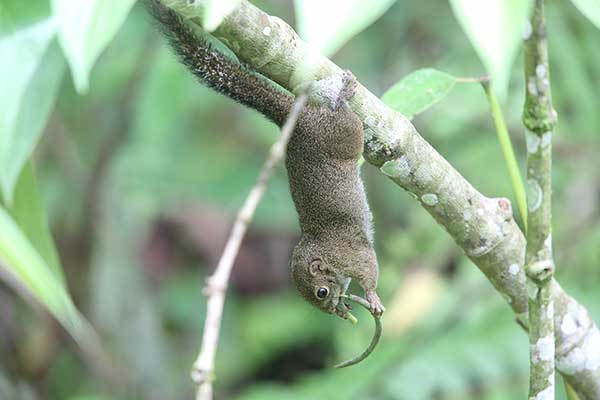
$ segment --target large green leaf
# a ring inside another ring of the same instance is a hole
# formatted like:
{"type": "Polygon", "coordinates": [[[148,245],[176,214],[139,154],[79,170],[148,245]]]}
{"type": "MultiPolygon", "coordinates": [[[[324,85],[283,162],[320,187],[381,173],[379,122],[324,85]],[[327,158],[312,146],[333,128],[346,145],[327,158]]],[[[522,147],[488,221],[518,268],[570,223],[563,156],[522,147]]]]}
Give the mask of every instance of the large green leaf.
{"type": "Polygon", "coordinates": [[[88,329],[88,324],[78,312],[68,294],[65,287],[62,283],[4,207],[0,207],[0,268],[4,269],[10,277],[9,281],[21,290],[25,290],[49,310],[73,336],[80,343],[86,340],[85,333],[88,329]]]}
{"type": "Polygon", "coordinates": [[[571,1],[581,13],[585,15],[594,25],[600,29],[600,0],[571,0],[571,1]]]}
{"type": "Polygon", "coordinates": [[[456,82],[456,78],[446,73],[433,69],[421,69],[411,73],[395,84],[383,94],[382,99],[387,105],[411,119],[417,114],[424,111],[444,98],[452,89],[456,82]]]}
{"type": "Polygon", "coordinates": [[[89,74],[100,53],[105,49],[123,23],[135,0],[52,0],[53,11],[59,22],[59,39],[70,66],[74,82],[79,93],[86,93],[89,87],[89,74]]]}
{"type": "Polygon", "coordinates": [[[508,84],[511,68],[517,51],[521,42],[527,22],[527,18],[531,7],[531,0],[450,0],[454,13],[475,49],[489,74],[499,96],[504,97],[508,84]]]}
{"type": "Polygon", "coordinates": [[[22,168],[38,139],[53,104],[64,66],[58,47],[51,42],[55,32],[55,21],[49,18],[4,36],[0,40],[0,76],[4,77],[0,82],[0,108],[2,112],[0,116],[0,185],[5,202],[11,205],[14,186],[22,168]]]}
{"type": "Polygon", "coordinates": [[[59,260],[58,254],[48,226],[46,213],[37,186],[36,181],[31,163],[28,163],[22,171],[15,189],[13,205],[7,209],[14,220],[19,226],[25,235],[54,273],[58,280],[64,285],[64,275],[59,260]]]}
{"type": "Polygon", "coordinates": [[[0,35],[4,35],[15,31],[27,25],[30,25],[39,20],[50,16],[49,0],[30,0],[26,1],[20,0],[2,0],[0,3],[0,35]]]}
{"type": "Polygon", "coordinates": [[[302,38],[308,42],[317,50],[326,55],[331,55],[341,47],[344,43],[367,27],[385,13],[396,0],[373,0],[369,1],[359,0],[330,0],[326,1],[314,0],[295,0],[295,6],[298,32],[302,38]]]}
{"type": "Polygon", "coordinates": [[[14,204],[9,208],[0,204],[0,268],[7,273],[0,276],[7,277],[9,282],[19,290],[27,293],[48,309],[81,346],[94,354],[100,355],[101,348],[97,336],[85,318],[78,312],[69,295],[56,249],[49,230],[45,212],[37,186],[31,163],[28,163],[22,171],[15,191],[14,204]]]}

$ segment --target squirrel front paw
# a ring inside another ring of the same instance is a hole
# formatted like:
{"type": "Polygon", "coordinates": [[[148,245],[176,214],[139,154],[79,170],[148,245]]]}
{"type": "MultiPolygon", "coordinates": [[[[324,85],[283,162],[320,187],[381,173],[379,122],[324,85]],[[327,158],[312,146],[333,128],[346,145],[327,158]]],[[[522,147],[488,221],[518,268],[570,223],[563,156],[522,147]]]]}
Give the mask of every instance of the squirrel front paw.
{"type": "Polygon", "coordinates": [[[370,312],[377,316],[381,316],[385,310],[385,308],[382,303],[379,297],[375,291],[370,291],[366,292],[366,299],[368,302],[370,306],[370,312]]]}
{"type": "Polygon", "coordinates": [[[336,308],[335,310],[335,314],[344,319],[348,319],[348,314],[352,309],[351,305],[344,302],[340,302],[336,308]]]}

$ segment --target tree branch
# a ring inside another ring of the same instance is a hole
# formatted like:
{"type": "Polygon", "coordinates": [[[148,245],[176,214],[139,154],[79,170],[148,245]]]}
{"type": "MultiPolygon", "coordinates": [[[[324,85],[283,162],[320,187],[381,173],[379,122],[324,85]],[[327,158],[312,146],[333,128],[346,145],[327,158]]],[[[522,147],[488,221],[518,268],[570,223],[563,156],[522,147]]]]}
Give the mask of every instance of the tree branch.
{"type": "Polygon", "coordinates": [[[192,369],[192,378],[198,385],[196,400],[212,400],[212,382],[214,378],[214,361],[217,347],[225,295],[231,271],[244,235],[265,190],[268,181],[275,167],[284,156],[285,148],[293,130],[299,115],[306,102],[307,98],[305,94],[301,94],[297,98],[293,107],[281,131],[281,135],[271,148],[268,156],[261,170],[255,185],[251,190],[237,216],[221,257],[213,275],[208,278],[206,287],[204,291],[207,297],[207,310],[204,328],[204,332],[201,349],[192,369]]]}
{"type": "Polygon", "coordinates": [[[551,145],[552,132],[556,123],[556,115],[551,101],[548,54],[544,12],[544,0],[536,0],[531,20],[531,33],[524,43],[526,97],[523,115],[523,122],[526,129],[527,151],[527,173],[528,223],[525,268],[529,293],[530,384],[529,391],[529,399],[554,399],[555,394],[554,357],[555,353],[554,316],[554,304],[552,296],[552,281],[554,270],[551,234],[551,196],[552,192],[551,145]]]}
{"type": "MultiPolygon", "coordinates": [[[[412,194],[433,217],[453,238],[507,301],[522,322],[527,322],[528,300],[524,270],[525,238],[514,221],[510,202],[506,199],[486,198],[467,181],[430,145],[418,133],[408,119],[389,108],[359,83],[356,95],[351,99],[350,106],[362,120],[365,131],[365,159],[377,167],[393,181],[412,194]]],[[[245,0],[240,3],[212,34],[230,48],[240,59],[265,76],[291,91],[296,87],[301,79],[317,79],[341,72],[340,68],[328,59],[310,49],[285,22],[262,11],[245,0]],[[308,74],[298,68],[310,59],[312,67],[308,74]]],[[[558,283],[552,280],[552,294],[555,304],[555,325],[567,327],[556,331],[556,355],[558,366],[583,400],[600,399],[600,333],[585,308],[565,293],[558,283]]],[[[161,0],[195,21],[206,5],[202,2],[189,3],[185,0],[161,0]]]]}

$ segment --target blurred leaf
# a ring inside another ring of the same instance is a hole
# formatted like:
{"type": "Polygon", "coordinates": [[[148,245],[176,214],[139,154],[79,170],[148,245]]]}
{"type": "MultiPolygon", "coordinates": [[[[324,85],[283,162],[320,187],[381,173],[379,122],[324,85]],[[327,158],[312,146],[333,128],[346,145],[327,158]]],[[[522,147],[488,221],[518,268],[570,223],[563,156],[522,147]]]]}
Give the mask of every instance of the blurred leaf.
{"type": "Polygon", "coordinates": [[[4,371],[0,369],[0,399],[21,400],[36,400],[38,397],[35,392],[31,384],[27,383],[22,380],[18,379],[10,379],[4,371]]]}
{"type": "Polygon", "coordinates": [[[508,85],[511,67],[518,48],[521,42],[523,30],[527,23],[527,19],[531,6],[531,0],[491,0],[487,1],[473,0],[450,0],[455,15],[479,56],[490,76],[500,97],[504,98],[508,85]]]}
{"type": "Polygon", "coordinates": [[[3,0],[0,3],[0,35],[4,35],[15,31],[26,25],[29,25],[43,18],[46,18],[50,16],[50,9],[48,0],[31,0],[27,1],[17,0],[3,0]]]}
{"type": "Polygon", "coordinates": [[[565,10],[553,8],[550,3],[546,10],[548,21],[548,26],[551,26],[550,54],[560,54],[560,58],[551,57],[551,74],[553,93],[554,108],[560,112],[559,129],[570,141],[581,140],[586,136],[595,138],[600,121],[600,115],[597,111],[600,106],[600,99],[595,90],[595,85],[591,83],[598,79],[598,72],[593,72],[593,68],[600,66],[600,58],[587,58],[597,56],[598,32],[595,26],[589,24],[585,26],[574,26],[573,21],[583,21],[571,5],[565,2],[565,10]],[[570,14],[571,18],[565,18],[570,14]],[[582,36],[582,32],[588,33],[582,36]],[[572,106],[577,103],[577,107],[572,106]]]}
{"type": "Polygon", "coordinates": [[[59,260],[57,251],[49,229],[46,214],[37,185],[31,162],[29,162],[23,169],[15,189],[13,205],[8,209],[13,218],[54,273],[59,282],[65,285],[65,278],[59,260]]]}
{"type": "Polygon", "coordinates": [[[226,16],[233,11],[238,4],[239,4],[240,0],[207,0],[206,9],[205,13],[203,15],[203,26],[207,31],[211,32],[215,30],[221,23],[226,16]]]}
{"type": "MultiPolygon", "coordinates": [[[[154,387],[147,387],[144,382],[152,382],[164,379],[172,383],[175,354],[170,352],[172,343],[168,341],[161,324],[160,308],[155,303],[158,294],[156,286],[150,287],[148,278],[140,264],[140,242],[145,236],[143,221],[149,220],[146,210],[137,203],[128,201],[129,197],[122,197],[122,190],[109,186],[103,195],[105,203],[112,205],[99,222],[96,249],[92,262],[89,277],[91,283],[89,292],[90,312],[94,321],[110,342],[131,373],[132,381],[141,388],[139,398],[168,399],[183,398],[174,394],[181,386],[177,384],[154,387]]],[[[194,355],[186,354],[177,361],[184,361],[186,370],[181,375],[186,377],[194,355]]]]}
{"type": "Polygon", "coordinates": [[[275,352],[283,348],[288,348],[296,344],[308,341],[310,339],[331,331],[331,326],[327,316],[316,313],[299,299],[296,293],[287,293],[287,296],[267,297],[260,298],[244,305],[244,310],[242,328],[238,334],[246,338],[248,357],[260,362],[273,357],[275,352]],[[289,335],[290,330],[297,333],[294,335],[289,335]]]}
{"type": "Polygon", "coordinates": [[[14,283],[18,289],[24,289],[50,311],[79,344],[83,345],[94,341],[95,337],[88,324],[75,307],[65,287],[9,214],[4,208],[0,206],[0,265],[8,274],[10,283],[14,283]]]}
{"type": "Polygon", "coordinates": [[[331,0],[327,1],[311,0],[295,0],[295,6],[297,21],[297,29],[301,37],[313,46],[315,50],[328,56],[334,53],[351,38],[363,30],[385,13],[395,0],[376,0],[372,1],[354,0],[331,0]]]}
{"type": "Polygon", "coordinates": [[[402,283],[397,289],[387,306],[388,310],[384,324],[384,335],[391,338],[398,337],[427,317],[432,309],[440,300],[444,287],[444,282],[437,272],[425,269],[418,269],[407,274],[402,283]]]}
{"type": "Polygon", "coordinates": [[[70,66],[76,88],[79,93],[86,93],[89,87],[89,73],[100,54],[112,39],[125,20],[135,0],[52,0],[53,11],[59,22],[59,40],[70,66]]]}
{"type": "MultiPolygon", "coordinates": [[[[493,302],[470,298],[463,298],[459,304],[470,304],[469,309],[461,313],[461,318],[448,325],[443,326],[443,334],[434,333],[432,339],[417,344],[412,357],[396,361],[394,366],[380,376],[383,385],[372,385],[376,398],[403,399],[415,399],[448,398],[465,399],[470,398],[468,394],[475,384],[479,391],[495,391],[507,382],[515,382],[515,376],[525,377],[527,369],[527,358],[522,356],[526,349],[523,333],[515,327],[512,313],[508,309],[497,297],[493,302]],[[514,349],[508,353],[505,348],[514,349]]],[[[519,379],[518,384],[522,389],[523,394],[526,390],[526,379],[519,379]]]]}
{"type": "Polygon", "coordinates": [[[195,270],[194,273],[182,273],[168,277],[163,284],[159,299],[161,311],[165,321],[177,329],[190,331],[202,329],[205,312],[205,299],[199,289],[201,282],[201,278],[195,270]]]}
{"type": "Polygon", "coordinates": [[[600,29],[600,1],[596,0],[571,0],[571,1],[581,13],[589,19],[594,25],[600,29]]]}
{"type": "Polygon", "coordinates": [[[53,104],[62,73],[63,63],[57,47],[50,44],[55,32],[55,23],[52,17],[3,37],[0,41],[0,76],[11,78],[0,80],[0,109],[4,110],[0,117],[0,183],[5,203],[11,204],[15,183],[39,136],[53,104]]]}
{"type": "Polygon", "coordinates": [[[413,72],[394,85],[383,94],[382,101],[395,110],[401,113],[407,118],[412,119],[415,115],[424,111],[441,100],[449,93],[456,83],[456,78],[446,73],[433,69],[421,69],[413,72]]]}

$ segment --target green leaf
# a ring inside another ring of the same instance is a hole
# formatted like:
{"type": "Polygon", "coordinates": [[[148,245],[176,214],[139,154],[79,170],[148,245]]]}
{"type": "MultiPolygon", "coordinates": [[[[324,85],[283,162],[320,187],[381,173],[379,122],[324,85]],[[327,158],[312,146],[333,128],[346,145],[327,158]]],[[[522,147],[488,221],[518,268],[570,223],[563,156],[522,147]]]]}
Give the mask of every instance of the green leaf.
{"type": "Polygon", "coordinates": [[[24,170],[20,178],[15,197],[20,202],[9,210],[0,205],[0,269],[6,273],[0,273],[0,278],[3,278],[20,292],[25,292],[39,302],[54,316],[81,347],[87,351],[89,355],[103,362],[106,357],[99,338],[90,324],[77,310],[68,292],[53,242],[49,232],[43,207],[37,189],[30,163],[24,170]]]}
{"type": "Polygon", "coordinates": [[[53,11],[59,22],[59,40],[70,66],[76,89],[80,93],[86,93],[89,87],[89,74],[100,53],[105,49],[123,23],[135,0],[52,0],[53,11]]]}
{"type": "Polygon", "coordinates": [[[46,213],[37,186],[31,162],[29,162],[22,171],[15,189],[14,200],[12,207],[7,208],[10,214],[53,272],[60,283],[65,285],[64,273],[60,264],[57,251],[49,229],[46,213]]]}
{"type": "Polygon", "coordinates": [[[2,36],[15,31],[27,25],[30,25],[39,20],[50,16],[50,9],[48,0],[32,0],[28,1],[18,0],[3,0],[0,3],[0,35],[2,36]]]}
{"type": "Polygon", "coordinates": [[[571,1],[579,11],[591,21],[594,25],[600,29],[600,0],[571,0],[571,1]]]}
{"type": "Polygon", "coordinates": [[[507,90],[510,72],[514,59],[521,42],[524,29],[527,25],[527,18],[531,9],[531,0],[450,0],[455,15],[471,42],[489,74],[498,94],[503,98],[507,90]]]}
{"type": "Polygon", "coordinates": [[[3,36],[0,40],[0,76],[11,77],[0,80],[0,107],[3,111],[0,115],[0,186],[6,204],[11,204],[14,186],[22,168],[29,156],[42,131],[54,101],[64,66],[58,47],[50,43],[55,33],[55,23],[52,18],[48,18],[11,34],[3,36]]]}
{"type": "Polygon", "coordinates": [[[202,24],[205,29],[210,32],[214,31],[221,23],[226,16],[233,11],[238,4],[239,4],[240,0],[207,0],[206,11],[203,15],[202,20],[202,24]]]}
{"type": "Polygon", "coordinates": [[[330,0],[326,1],[312,0],[295,0],[295,8],[297,19],[297,26],[300,36],[318,51],[328,56],[336,52],[344,43],[367,27],[385,13],[396,0],[373,0],[369,1],[359,0],[330,0]]]}
{"type": "Polygon", "coordinates": [[[444,98],[452,89],[456,83],[456,78],[446,73],[433,69],[420,69],[409,74],[386,91],[382,97],[382,101],[395,110],[401,113],[411,120],[415,115],[424,111],[444,98]]]}
{"type": "Polygon", "coordinates": [[[78,312],[63,285],[14,220],[4,207],[0,207],[0,268],[5,270],[10,278],[8,281],[21,290],[25,290],[49,310],[73,336],[76,340],[81,341],[85,340],[85,333],[88,324],[78,312]]]}

